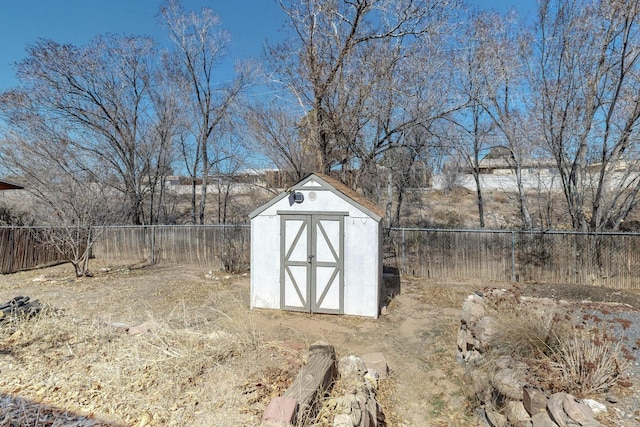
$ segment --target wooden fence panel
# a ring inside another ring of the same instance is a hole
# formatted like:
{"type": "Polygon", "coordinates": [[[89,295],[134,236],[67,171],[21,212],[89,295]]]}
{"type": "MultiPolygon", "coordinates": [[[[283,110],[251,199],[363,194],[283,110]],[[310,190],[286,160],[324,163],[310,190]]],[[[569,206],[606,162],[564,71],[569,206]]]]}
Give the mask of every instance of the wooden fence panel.
{"type": "Polygon", "coordinates": [[[45,239],[37,236],[41,233],[45,233],[45,229],[28,227],[0,227],[0,273],[5,274],[48,266],[67,261],[66,258],[55,249],[43,243],[45,239]]]}
{"type": "Polygon", "coordinates": [[[511,238],[509,234],[501,233],[484,233],[446,230],[400,229],[391,229],[386,244],[385,257],[395,264],[401,273],[420,277],[449,278],[457,278],[480,277],[488,280],[511,281],[511,238]],[[394,252],[389,254],[389,248],[394,252]]]}
{"type": "Polygon", "coordinates": [[[397,266],[402,274],[439,278],[477,278],[485,280],[582,284],[615,288],[640,289],[640,235],[628,233],[590,233],[459,230],[391,229],[386,240],[386,259],[397,266]]]}
{"type": "Polygon", "coordinates": [[[205,266],[214,269],[224,269],[237,271],[249,269],[250,249],[249,241],[250,235],[250,228],[244,225],[206,226],[195,226],[151,226],[129,227],[108,227],[104,230],[94,246],[93,252],[94,256],[110,261],[139,262],[143,261],[152,262],[157,262],[161,261],[194,265],[205,266]]]}
{"type": "MultiPolygon", "coordinates": [[[[400,274],[436,278],[476,278],[489,281],[505,281],[563,283],[573,283],[625,289],[640,289],[640,233],[593,233],[418,229],[390,229],[385,232],[385,265],[399,268],[400,274]]],[[[249,268],[250,254],[250,227],[245,225],[209,226],[167,226],[107,227],[99,231],[99,237],[93,248],[94,256],[108,261],[131,262],[170,262],[205,266],[213,269],[244,270],[249,268]]],[[[44,239],[37,239],[38,229],[25,227],[0,227],[0,272],[7,273],[59,263],[65,261],[56,251],[41,243],[44,239]]]]}

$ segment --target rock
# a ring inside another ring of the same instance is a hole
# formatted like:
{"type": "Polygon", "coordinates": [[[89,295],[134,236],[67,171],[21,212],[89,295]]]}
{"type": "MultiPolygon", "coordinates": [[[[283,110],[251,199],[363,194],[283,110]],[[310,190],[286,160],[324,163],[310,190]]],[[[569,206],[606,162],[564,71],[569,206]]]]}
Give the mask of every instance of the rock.
{"type": "Polygon", "coordinates": [[[590,407],[578,399],[571,395],[566,393],[555,393],[549,399],[547,405],[547,411],[553,421],[561,427],[598,427],[602,425],[596,420],[590,407]]]}
{"type": "Polygon", "coordinates": [[[601,424],[595,420],[593,411],[588,405],[570,394],[565,394],[562,402],[564,411],[570,420],[574,421],[582,427],[597,427],[601,424]]]}
{"type": "Polygon", "coordinates": [[[496,372],[491,379],[491,383],[498,392],[499,392],[509,400],[522,401],[523,397],[523,390],[525,383],[526,385],[525,377],[521,369],[505,368],[496,372]]]}
{"type": "Polygon", "coordinates": [[[150,322],[145,322],[137,326],[129,327],[128,332],[129,335],[139,335],[148,333],[158,328],[159,325],[157,323],[148,321],[150,322]]]}
{"type": "Polygon", "coordinates": [[[606,397],[606,401],[610,403],[615,404],[619,402],[619,397],[611,394],[606,397]]]}
{"type": "Polygon", "coordinates": [[[334,418],[333,427],[354,427],[354,425],[351,420],[351,417],[347,414],[337,414],[334,418]]]}
{"type": "Polygon", "coordinates": [[[46,282],[48,279],[44,276],[42,275],[37,277],[33,279],[32,278],[32,282],[46,282]]]}
{"type": "Polygon", "coordinates": [[[514,427],[531,427],[531,421],[530,416],[526,409],[521,401],[510,401],[505,404],[505,409],[504,413],[509,423],[514,427]]]}
{"type": "Polygon", "coordinates": [[[298,403],[295,399],[279,396],[281,397],[276,397],[271,400],[264,413],[262,419],[263,424],[269,426],[274,426],[291,425],[294,421],[296,415],[298,403]]]}
{"type": "Polygon", "coordinates": [[[364,424],[363,421],[368,421],[368,417],[366,412],[366,408],[361,405],[357,395],[352,395],[351,404],[350,416],[351,420],[354,426],[360,426],[364,424]]]}
{"type": "Polygon", "coordinates": [[[364,378],[370,386],[374,388],[376,392],[377,392],[379,385],[379,375],[377,371],[373,370],[368,370],[366,374],[365,373],[364,378]]]}
{"type": "Polygon", "coordinates": [[[466,352],[467,348],[468,338],[467,339],[468,332],[466,326],[459,329],[458,328],[457,346],[459,351],[466,352]]]}
{"type": "Polygon", "coordinates": [[[531,417],[532,427],[559,427],[559,425],[554,422],[550,417],[546,411],[544,412],[539,412],[531,417]]]}
{"type": "Polygon", "coordinates": [[[591,399],[583,399],[583,403],[590,407],[593,412],[594,415],[598,415],[603,413],[607,413],[607,406],[595,400],[591,399]]]}
{"type": "Polygon", "coordinates": [[[338,370],[341,377],[353,377],[351,376],[363,377],[367,370],[365,362],[360,358],[353,355],[349,355],[341,358],[338,362],[338,370]]]}
{"type": "Polygon", "coordinates": [[[98,270],[103,273],[107,273],[111,271],[111,268],[107,267],[103,267],[98,270]]]}
{"type": "Polygon", "coordinates": [[[362,360],[366,366],[367,370],[372,370],[376,371],[380,379],[384,379],[388,378],[389,372],[389,368],[386,359],[382,353],[378,352],[368,353],[361,356],[362,360]]]}
{"type": "Polygon", "coordinates": [[[138,424],[138,427],[145,427],[149,425],[150,419],[150,415],[147,413],[143,413],[138,424]]]}
{"type": "Polygon", "coordinates": [[[348,392],[335,400],[336,416],[334,420],[334,426],[375,427],[379,425],[384,426],[384,415],[380,406],[376,399],[378,371],[370,366],[380,369],[387,374],[388,368],[384,356],[380,353],[371,353],[363,356],[363,359],[353,356],[345,356],[339,360],[338,369],[345,388],[348,392]]]}
{"type": "Polygon", "coordinates": [[[472,294],[467,297],[463,304],[462,308],[461,319],[464,323],[468,324],[472,324],[476,323],[479,319],[486,315],[486,309],[484,305],[483,298],[475,294],[472,294]]]}
{"type": "Polygon", "coordinates": [[[113,323],[110,325],[114,330],[115,332],[122,333],[126,333],[129,331],[129,327],[128,325],[124,323],[116,322],[117,323],[113,323]]]}
{"type": "Polygon", "coordinates": [[[491,316],[483,316],[476,324],[472,326],[472,330],[474,335],[479,342],[479,344],[475,347],[481,352],[485,352],[488,348],[491,339],[495,336],[496,332],[496,320],[491,316]]]}
{"type": "Polygon", "coordinates": [[[384,316],[388,315],[388,310],[387,306],[383,306],[381,309],[381,315],[384,316]]]}
{"type": "Polygon", "coordinates": [[[505,416],[497,412],[490,410],[485,410],[485,418],[487,422],[490,427],[508,427],[508,423],[505,416]]]}
{"type": "Polygon", "coordinates": [[[532,416],[539,412],[542,412],[546,411],[547,397],[545,393],[540,390],[533,387],[527,385],[523,387],[523,404],[528,413],[532,416]]]}
{"type": "Polygon", "coordinates": [[[566,418],[563,407],[563,403],[562,403],[565,393],[555,393],[549,397],[547,404],[547,412],[552,420],[560,427],[567,427],[566,418]]]}

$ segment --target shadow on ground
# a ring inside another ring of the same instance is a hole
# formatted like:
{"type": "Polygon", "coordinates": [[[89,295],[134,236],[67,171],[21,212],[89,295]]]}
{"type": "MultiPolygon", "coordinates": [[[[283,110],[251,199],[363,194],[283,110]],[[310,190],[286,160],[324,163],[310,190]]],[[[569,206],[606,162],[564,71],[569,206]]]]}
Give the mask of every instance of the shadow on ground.
{"type": "Polygon", "coordinates": [[[381,309],[384,307],[387,307],[393,298],[401,293],[401,281],[399,269],[395,267],[384,266],[383,271],[383,286],[382,297],[380,301],[381,309]]]}
{"type": "Polygon", "coordinates": [[[25,398],[0,393],[0,408],[2,408],[0,415],[0,426],[46,426],[87,427],[123,427],[119,424],[113,423],[77,414],[25,398]]]}

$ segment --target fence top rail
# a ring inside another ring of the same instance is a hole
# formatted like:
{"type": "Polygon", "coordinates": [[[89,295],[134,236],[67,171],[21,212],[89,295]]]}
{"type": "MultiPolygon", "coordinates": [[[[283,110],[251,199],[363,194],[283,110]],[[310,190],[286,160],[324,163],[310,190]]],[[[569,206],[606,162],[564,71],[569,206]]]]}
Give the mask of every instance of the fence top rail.
{"type": "MultiPolygon", "coordinates": [[[[426,232],[459,233],[494,234],[509,234],[562,235],[608,236],[640,236],[640,232],[600,231],[602,232],[583,232],[567,230],[511,230],[499,229],[495,230],[487,229],[462,229],[428,228],[396,227],[391,227],[384,230],[398,232],[426,232]]],[[[250,224],[207,224],[203,225],[195,224],[179,224],[173,225],[157,224],[151,225],[117,225],[97,226],[91,227],[95,229],[134,229],[157,228],[250,228],[250,224]]],[[[55,226],[22,226],[8,225],[6,226],[0,226],[0,229],[41,229],[64,228],[55,226]]]]}
{"type": "Polygon", "coordinates": [[[104,226],[103,228],[109,229],[130,228],[136,229],[137,228],[202,228],[248,228],[251,226],[248,224],[207,224],[203,225],[197,224],[177,224],[173,225],[161,224],[155,224],[151,225],[116,225],[104,226]]]}
{"type": "MultiPolygon", "coordinates": [[[[184,224],[176,225],[155,224],[151,225],[103,225],[105,226],[97,225],[89,227],[96,230],[102,229],[135,228],[148,228],[152,227],[165,228],[186,228],[190,227],[207,228],[249,228],[250,224],[210,224],[200,225],[184,224]]],[[[0,230],[5,229],[27,229],[38,230],[61,229],[69,228],[71,229],[86,228],[84,227],[76,227],[54,226],[55,225],[47,226],[46,225],[34,226],[0,225],[0,230]]]]}
{"type": "Polygon", "coordinates": [[[552,235],[577,235],[600,236],[640,236],[640,232],[623,232],[617,231],[585,232],[566,230],[505,230],[475,229],[453,229],[431,228],[413,228],[394,227],[386,229],[390,231],[401,231],[435,232],[454,233],[465,233],[488,234],[532,234],[543,235],[547,234],[552,235]]]}

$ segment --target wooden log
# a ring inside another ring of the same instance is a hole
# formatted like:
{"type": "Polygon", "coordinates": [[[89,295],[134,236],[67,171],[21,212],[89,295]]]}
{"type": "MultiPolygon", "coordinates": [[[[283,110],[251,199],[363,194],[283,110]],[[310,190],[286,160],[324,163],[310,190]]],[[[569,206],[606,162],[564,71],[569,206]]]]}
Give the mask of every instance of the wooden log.
{"type": "Polygon", "coordinates": [[[315,417],[321,405],[321,401],[325,396],[325,394],[336,378],[337,371],[335,351],[334,347],[324,342],[317,342],[310,346],[308,362],[300,371],[291,385],[283,395],[283,397],[295,399],[298,403],[298,409],[295,423],[302,421],[304,425],[315,417]]]}
{"type": "Polygon", "coordinates": [[[18,317],[30,317],[38,313],[42,308],[38,300],[30,301],[29,297],[18,296],[7,302],[0,305],[0,322],[6,321],[18,317]]]}

